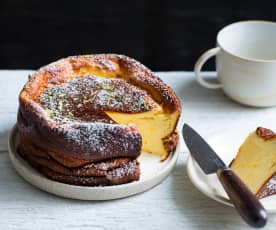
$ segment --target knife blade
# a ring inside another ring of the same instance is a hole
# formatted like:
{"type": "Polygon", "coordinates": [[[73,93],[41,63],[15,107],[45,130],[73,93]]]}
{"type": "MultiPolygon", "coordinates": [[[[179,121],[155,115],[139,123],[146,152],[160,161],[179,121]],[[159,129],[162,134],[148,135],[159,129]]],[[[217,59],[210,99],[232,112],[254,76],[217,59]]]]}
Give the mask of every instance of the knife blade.
{"type": "Polygon", "coordinates": [[[189,126],[186,124],[184,124],[183,129],[183,137],[187,146],[189,150],[192,150],[191,153],[193,157],[197,162],[201,168],[204,172],[206,174],[216,173],[219,168],[223,169],[228,167],[225,164],[218,156],[205,140],[198,134],[189,126]]]}
{"type": "Polygon", "coordinates": [[[229,168],[224,163],[215,152],[203,138],[193,129],[188,125],[184,124],[182,132],[185,143],[191,154],[205,174],[216,173],[220,181],[234,206],[242,218],[250,225],[257,228],[264,227],[267,221],[267,215],[265,210],[261,203],[233,171],[229,168]]]}

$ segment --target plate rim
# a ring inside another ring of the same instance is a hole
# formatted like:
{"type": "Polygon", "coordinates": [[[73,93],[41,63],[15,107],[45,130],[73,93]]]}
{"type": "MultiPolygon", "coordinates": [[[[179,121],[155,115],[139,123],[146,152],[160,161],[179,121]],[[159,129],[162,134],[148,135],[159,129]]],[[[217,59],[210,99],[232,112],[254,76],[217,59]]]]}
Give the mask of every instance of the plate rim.
{"type": "Polygon", "coordinates": [[[19,175],[21,177],[26,181],[35,187],[45,192],[56,195],[62,197],[71,199],[84,200],[110,200],[123,198],[135,195],[146,191],[156,186],[166,179],[174,167],[181,151],[181,147],[180,134],[179,136],[179,140],[175,150],[171,155],[167,164],[162,169],[159,173],[152,176],[142,181],[140,180],[129,183],[119,185],[103,186],[86,186],[72,185],[59,182],[49,179],[37,171],[33,168],[25,161],[20,157],[16,150],[15,138],[17,137],[18,133],[18,128],[16,123],[11,130],[9,134],[8,144],[9,156],[10,159],[14,168],[19,175]],[[78,195],[80,191],[83,193],[87,192],[95,194],[105,194],[102,196],[92,195],[84,196],[78,195]],[[70,190],[65,193],[61,190],[70,190]],[[48,186],[45,186],[46,183],[48,186]],[[44,185],[42,184],[46,182],[44,185]]]}
{"type": "MultiPolygon", "coordinates": [[[[212,190],[207,189],[206,190],[207,186],[205,187],[201,186],[199,182],[196,180],[200,177],[197,172],[196,165],[197,163],[193,158],[189,151],[188,150],[188,155],[186,163],[186,171],[189,178],[193,185],[202,193],[209,198],[227,206],[234,208],[234,207],[230,200],[229,199],[219,195],[215,195],[217,194],[210,191],[212,190]]],[[[264,206],[268,213],[276,213],[276,208],[272,209],[274,208],[267,207],[260,199],[261,202],[264,206]]],[[[205,139],[208,143],[212,142],[211,140],[216,138],[219,134],[217,133],[205,139]]],[[[208,175],[203,174],[205,177],[204,178],[208,176],[208,175]]],[[[198,165],[199,170],[201,170],[202,171],[199,166],[198,165]]],[[[203,181],[205,180],[201,180],[199,181],[203,181]]]]}
{"type": "Polygon", "coordinates": [[[221,196],[218,196],[210,191],[205,189],[200,185],[195,178],[197,177],[193,175],[193,173],[197,175],[195,168],[195,165],[194,165],[196,162],[193,158],[189,152],[188,158],[187,156],[186,170],[189,178],[193,185],[201,192],[205,195],[213,200],[231,207],[234,207],[230,200],[225,198],[221,196]]]}

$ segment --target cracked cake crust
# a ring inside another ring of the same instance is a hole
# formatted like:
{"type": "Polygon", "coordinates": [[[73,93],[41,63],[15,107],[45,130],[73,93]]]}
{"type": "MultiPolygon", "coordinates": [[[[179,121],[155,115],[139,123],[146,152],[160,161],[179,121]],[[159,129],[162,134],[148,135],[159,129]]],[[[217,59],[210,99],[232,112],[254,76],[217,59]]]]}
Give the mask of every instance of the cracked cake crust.
{"type": "MultiPolygon", "coordinates": [[[[160,105],[166,113],[178,112],[177,120],[179,119],[181,108],[179,100],[172,89],[147,68],[140,63],[126,56],[113,54],[98,54],[94,55],[74,56],[62,59],[42,67],[29,77],[28,81],[22,90],[19,97],[18,124],[20,139],[23,143],[37,146],[47,153],[54,161],[67,168],[81,167],[86,164],[104,161],[109,159],[120,158],[136,159],[141,153],[142,140],[141,135],[135,125],[127,125],[117,124],[102,112],[101,107],[108,110],[113,111],[132,113],[147,111],[153,108],[155,104],[160,105]],[[138,98],[134,105],[127,103],[121,105],[117,98],[121,97],[124,89],[128,89],[132,93],[128,96],[138,98]],[[86,89],[85,85],[77,85],[82,81],[97,91],[97,95],[86,93],[78,94],[86,89]],[[53,93],[66,98],[63,102],[67,103],[65,108],[70,108],[69,112],[63,109],[63,105],[60,105],[60,98],[51,97],[53,93]],[[112,88],[115,98],[110,99],[103,94],[115,85],[115,89],[122,87],[117,91],[112,88]],[[94,76],[102,78],[100,85],[106,85],[99,90],[95,81],[94,76]],[[78,95],[75,103],[74,98],[70,96],[73,92],[78,95]],[[107,98],[108,104],[99,104],[107,102],[101,98],[107,98]],[[86,108],[94,108],[93,113],[86,108]],[[68,87],[67,93],[62,91],[68,87]],[[85,107],[86,102],[89,106],[85,107]]],[[[165,160],[176,147],[178,136],[175,131],[176,126],[173,132],[164,139],[164,145],[168,152],[161,160],[165,160]]],[[[61,177],[48,168],[40,170],[53,179],[63,181],[78,180],[69,175],[71,177],[61,177]]],[[[88,184],[92,184],[95,182],[84,182],[88,184]]]]}

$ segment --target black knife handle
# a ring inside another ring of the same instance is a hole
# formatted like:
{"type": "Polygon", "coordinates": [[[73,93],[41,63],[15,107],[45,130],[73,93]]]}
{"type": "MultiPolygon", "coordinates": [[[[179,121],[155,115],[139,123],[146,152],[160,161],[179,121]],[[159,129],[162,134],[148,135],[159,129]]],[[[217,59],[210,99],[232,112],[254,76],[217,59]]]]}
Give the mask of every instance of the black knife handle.
{"type": "Polygon", "coordinates": [[[266,212],[264,208],[260,202],[256,197],[246,186],[240,179],[231,169],[227,168],[228,169],[219,169],[217,172],[218,177],[230,199],[242,218],[250,225],[253,227],[258,228],[264,227],[267,221],[267,216],[266,212]]]}

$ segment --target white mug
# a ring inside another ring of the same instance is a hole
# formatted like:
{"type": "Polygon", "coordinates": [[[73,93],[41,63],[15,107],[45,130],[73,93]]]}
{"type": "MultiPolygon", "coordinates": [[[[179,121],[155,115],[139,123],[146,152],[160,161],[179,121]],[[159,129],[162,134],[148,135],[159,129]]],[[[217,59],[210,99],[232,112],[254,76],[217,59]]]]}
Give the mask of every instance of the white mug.
{"type": "Polygon", "coordinates": [[[222,88],[225,94],[234,100],[245,105],[263,107],[276,105],[276,23],[264,21],[244,21],[235,23],[229,25],[220,30],[217,36],[217,47],[206,51],[197,61],[194,68],[196,78],[199,84],[210,89],[217,89],[222,88]],[[207,60],[216,55],[216,67],[219,83],[215,84],[207,81],[201,77],[200,72],[203,65],[207,60]]]}

